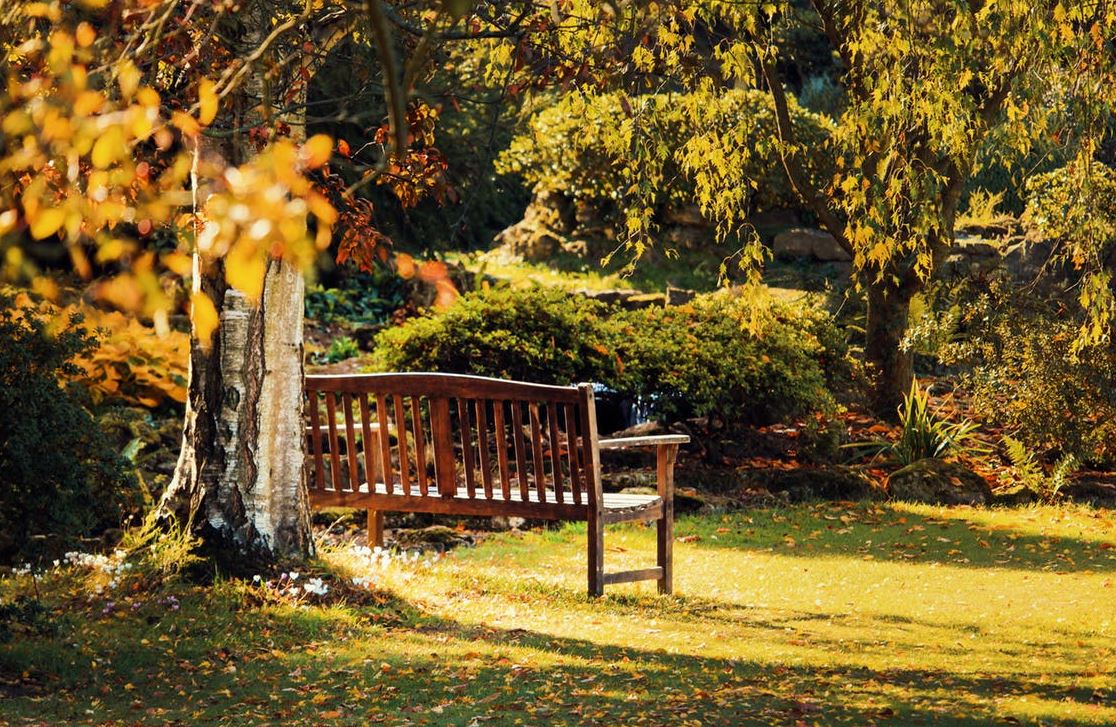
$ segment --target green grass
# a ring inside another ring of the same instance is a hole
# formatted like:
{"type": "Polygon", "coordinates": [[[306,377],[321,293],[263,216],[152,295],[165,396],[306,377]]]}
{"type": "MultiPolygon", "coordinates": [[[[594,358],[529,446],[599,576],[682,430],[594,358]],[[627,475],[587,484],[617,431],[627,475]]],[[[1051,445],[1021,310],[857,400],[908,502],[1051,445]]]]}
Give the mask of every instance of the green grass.
{"type": "MultiPolygon", "coordinates": [[[[651,583],[611,587],[603,600],[590,601],[584,593],[584,526],[497,536],[428,567],[400,566],[372,569],[350,550],[326,553],[323,559],[336,576],[371,572],[380,590],[322,606],[268,596],[249,583],[223,582],[213,587],[164,586],[183,600],[178,612],[152,605],[164,592],[145,589],[115,599],[143,605],[102,616],[103,598],[73,595],[82,584],[65,575],[49,576],[39,584],[58,630],[48,635],[19,634],[0,648],[0,717],[13,723],[320,722],[412,725],[617,724],[1110,724],[1116,721],[1116,528],[1113,512],[1066,506],[999,510],[889,505],[818,504],[681,519],[676,546],[676,597],[657,597],[651,583]]],[[[649,564],[655,546],[652,528],[610,527],[604,556],[609,570],[649,564]]],[[[3,597],[29,590],[25,577],[0,582],[3,597]]]]}

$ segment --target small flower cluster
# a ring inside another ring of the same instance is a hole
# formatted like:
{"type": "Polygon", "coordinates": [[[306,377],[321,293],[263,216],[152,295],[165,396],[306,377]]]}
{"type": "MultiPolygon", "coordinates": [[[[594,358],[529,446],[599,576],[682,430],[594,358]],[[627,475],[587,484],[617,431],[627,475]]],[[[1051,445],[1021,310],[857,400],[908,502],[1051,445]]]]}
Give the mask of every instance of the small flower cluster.
{"type": "MultiPolygon", "coordinates": [[[[74,551],[68,552],[64,555],[64,562],[71,567],[97,571],[110,577],[106,584],[96,586],[95,591],[99,595],[105,591],[114,589],[119,585],[120,579],[125,573],[133,568],[133,564],[125,562],[126,552],[122,550],[116,550],[109,556],[102,554],[93,554],[74,551]]],[[[62,564],[56,559],[53,564],[57,567],[62,564]]]]}
{"type": "Polygon", "coordinates": [[[350,548],[353,555],[367,560],[370,566],[386,569],[394,562],[402,565],[429,566],[433,564],[434,560],[441,557],[440,553],[431,558],[422,559],[422,553],[418,550],[406,551],[393,555],[392,551],[378,546],[371,548],[359,545],[355,545],[350,548]]]}
{"type": "Polygon", "coordinates": [[[252,579],[253,584],[259,585],[285,596],[298,596],[304,594],[323,596],[329,592],[329,588],[320,577],[310,577],[300,585],[296,582],[302,577],[298,571],[283,572],[276,580],[265,580],[259,575],[254,575],[252,579]]]}

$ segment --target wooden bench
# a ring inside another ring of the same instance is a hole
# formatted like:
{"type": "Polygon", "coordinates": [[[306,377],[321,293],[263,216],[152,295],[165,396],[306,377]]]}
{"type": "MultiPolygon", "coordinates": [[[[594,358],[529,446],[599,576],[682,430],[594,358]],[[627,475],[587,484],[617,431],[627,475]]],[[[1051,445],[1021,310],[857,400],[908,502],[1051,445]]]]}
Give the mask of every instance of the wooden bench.
{"type": "Polygon", "coordinates": [[[592,385],[561,387],[461,375],[421,373],[355,375],[312,375],[306,377],[309,453],[307,479],[311,505],[316,508],[338,506],[368,510],[369,543],[382,545],[384,511],[517,517],[588,522],[588,592],[599,597],[607,584],[656,579],[660,593],[672,593],[673,470],[678,449],[689,437],[674,435],[619,439],[598,439],[592,385]],[[603,537],[605,524],[636,520],[657,521],[657,567],[605,574],[603,566],[603,537]],[[657,495],[602,493],[600,450],[629,447],[657,447],[657,495]]]}

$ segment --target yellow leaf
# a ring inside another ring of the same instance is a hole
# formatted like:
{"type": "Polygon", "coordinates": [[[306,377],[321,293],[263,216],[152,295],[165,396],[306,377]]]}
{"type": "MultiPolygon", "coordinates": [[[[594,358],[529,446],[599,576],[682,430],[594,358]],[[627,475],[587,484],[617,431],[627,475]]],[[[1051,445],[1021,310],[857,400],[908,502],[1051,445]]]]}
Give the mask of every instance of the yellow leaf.
{"type": "Polygon", "coordinates": [[[212,343],[212,337],[219,324],[219,318],[216,308],[208,296],[200,292],[194,292],[191,297],[191,315],[199,343],[203,349],[209,349],[212,343]]]}
{"type": "Polygon", "coordinates": [[[209,125],[214,120],[219,108],[219,99],[215,91],[215,86],[214,82],[207,78],[203,78],[199,85],[199,120],[202,125],[209,125]]]}
{"type": "Polygon", "coordinates": [[[85,48],[93,44],[96,38],[96,33],[92,26],[87,22],[81,22],[76,31],[76,39],[79,46],[85,48]]]}
{"type": "Polygon", "coordinates": [[[58,208],[51,208],[40,211],[31,222],[30,229],[33,238],[38,239],[43,239],[56,233],[64,223],[66,218],[65,210],[58,208]]]}
{"type": "Polygon", "coordinates": [[[244,293],[250,300],[255,301],[259,299],[263,290],[264,277],[266,272],[266,262],[263,256],[256,253],[254,245],[242,242],[233,247],[227,256],[225,272],[227,283],[244,293]]]}
{"type": "Polygon", "coordinates": [[[192,261],[189,255],[179,252],[171,252],[163,256],[162,261],[165,267],[181,277],[188,277],[192,271],[192,261]]]}
{"type": "Polygon", "coordinates": [[[172,115],[172,122],[184,135],[191,136],[197,136],[200,132],[200,126],[196,120],[191,116],[181,111],[175,111],[172,115]]]}
{"type": "Polygon", "coordinates": [[[124,139],[123,131],[117,126],[110,126],[97,140],[92,147],[91,160],[94,166],[100,169],[104,169],[128,155],[128,151],[124,139]]]}
{"type": "Polygon", "coordinates": [[[316,168],[321,166],[328,162],[332,152],[333,144],[331,138],[327,135],[321,133],[310,138],[302,147],[302,154],[305,164],[310,168],[316,168]]]}
{"type": "Polygon", "coordinates": [[[126,59],[119,63],[117,78],[122,94],[125,98],[130,100],[138,88],[141,78],[141,74],[139,70],[131,60],[126,59]]]}

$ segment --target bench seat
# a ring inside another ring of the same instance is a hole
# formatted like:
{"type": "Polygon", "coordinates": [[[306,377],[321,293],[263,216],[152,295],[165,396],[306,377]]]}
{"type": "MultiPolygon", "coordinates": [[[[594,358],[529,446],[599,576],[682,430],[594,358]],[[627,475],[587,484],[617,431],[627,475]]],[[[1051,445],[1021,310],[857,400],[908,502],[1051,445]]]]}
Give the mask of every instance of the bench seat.
{"type": "MultiPolygon", "coordinates": [[[[540,503],[534,490],[529,492],[529,500],[525,503],[518,488],[511,489],[509,500],[502,499],[502,492],[497,491],[492,498],[486,498],[484,491],[476,491],[472,498],[465,487],[459,487],[453,498],[444,498],[433,488],[424,496],[417,484],[412,484],[406,494],[397,482],[390,493],[384,483],[375,483],[375,494],[370,497],[368,483],[362,483],[358,490],[321,490],[315,493],[315,503],[320,506],[332,506],[391,511],[454,513],[482,515],[497,514],[513,514],[527,518],[565,520],[585,520],[588,512],[588,503],[572,503],[570,493],[563,493],[563,503],[558,501],[556,491],[545,490],[547,509],[538,508],[540,503]]],[[[662,515],[662,498],[656,495],[617,493],[603,493],[604,520],[609,523],[637,520],[656,519],[662,515]]]]}

